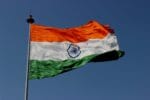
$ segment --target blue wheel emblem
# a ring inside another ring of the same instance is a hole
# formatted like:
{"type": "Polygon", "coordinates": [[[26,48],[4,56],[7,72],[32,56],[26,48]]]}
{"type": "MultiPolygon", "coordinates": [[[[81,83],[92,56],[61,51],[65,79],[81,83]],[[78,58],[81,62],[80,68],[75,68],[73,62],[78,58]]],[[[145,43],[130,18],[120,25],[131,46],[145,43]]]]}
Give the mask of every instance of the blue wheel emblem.
{"type": "Polygon", "coordinates": [[[81,52],[80,49],[80,47],[76,45],[72,44],[70,44],[67,50],[69,56],[73,58],[75,58],[79,56],[81,52]]]}

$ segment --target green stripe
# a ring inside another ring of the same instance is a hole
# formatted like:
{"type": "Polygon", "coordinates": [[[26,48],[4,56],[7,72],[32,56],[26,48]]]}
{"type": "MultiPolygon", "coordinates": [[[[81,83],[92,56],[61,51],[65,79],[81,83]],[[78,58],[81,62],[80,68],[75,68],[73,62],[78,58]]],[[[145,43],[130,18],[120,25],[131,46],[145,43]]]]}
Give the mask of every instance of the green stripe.
{"type": "Polygon", "coordinates": [[[78,68],[84,65],[90,61],[93,62],[98,62],[107,61],[116,60],[123,56],[124,54],[124,52],[122,51],[114,51],[116,50],[112,51],[99,55],[93,55],[87,56],[81,59],[75,60],[71,60],[57,61],[49,60],[45,61],[31,60],[30,61],[29,78],[30,79],[40,79],[45,78],[52,77],[57,75],[68,71],[74,69],[78,68]]]}
{"type": "Polygon", "coordinates": [[[70,70],[78,68],[86,64],[87,63],[97,55],[89,55],[91,56],[87,56],[81,59],[76,60],[72,60],[56,61],[49,60],[45,61],[31,60],[30,61],[29,77],[29,79],[40,79],[45,78],[52,77],[65,72],[70,70]]]}

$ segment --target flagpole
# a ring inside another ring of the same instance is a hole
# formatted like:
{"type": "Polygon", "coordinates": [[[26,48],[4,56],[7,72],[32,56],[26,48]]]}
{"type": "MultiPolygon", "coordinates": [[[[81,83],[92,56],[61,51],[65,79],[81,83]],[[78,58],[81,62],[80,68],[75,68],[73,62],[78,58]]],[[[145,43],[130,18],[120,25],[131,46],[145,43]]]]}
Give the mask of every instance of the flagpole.
{"type": "Polygon", "coordinates": [[[28,100],[28,96],[29,84],[29,66],[30,52],[30,26],[33,22],[34,24],[34,18],[33,20],[32,15],[29,15],[29,19],[28,17],[27,22],[29,24],[29,28],[28,39],[28,43],[27,56],[27,60],[26,73],[25,85],[25,89],[24,100],[28,100]]]}

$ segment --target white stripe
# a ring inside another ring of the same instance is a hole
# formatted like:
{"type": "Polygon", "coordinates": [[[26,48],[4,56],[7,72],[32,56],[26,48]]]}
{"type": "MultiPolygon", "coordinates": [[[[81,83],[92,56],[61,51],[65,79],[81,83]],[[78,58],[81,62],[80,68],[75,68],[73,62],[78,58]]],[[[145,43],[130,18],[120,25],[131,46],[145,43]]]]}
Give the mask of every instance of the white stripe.
{"type": "Polygon", "coordinates": [[[30,59],[33,60],[53,60],[57,61],[59,60],[76,59],[80,59],[86,56],[94,54],[102,54],[109,51],[115,50],[119,50],[119,48],[116,37],[115,35],[108,35],[108,36],[101,40],[99,39],[91,39],[85,42],[76,43],[76,45],[78,45],[80,47],[81,53],[78,57],[74,58],[70,57],[68,54],[67,49],[68,49],[70,44],[72,44],[69,42],[31,42],[30,55],[30,59]]]}

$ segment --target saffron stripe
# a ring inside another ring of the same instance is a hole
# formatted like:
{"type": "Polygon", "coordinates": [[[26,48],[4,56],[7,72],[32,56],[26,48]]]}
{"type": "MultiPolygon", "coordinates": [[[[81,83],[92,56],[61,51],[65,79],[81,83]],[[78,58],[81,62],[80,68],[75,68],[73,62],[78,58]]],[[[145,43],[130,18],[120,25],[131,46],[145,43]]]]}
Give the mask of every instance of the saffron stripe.
{"type": "Polygon", "coordinates": [[[69,28],[62,28],[48,27],[35,24],[32,24],[31,27],[31,41],[40,42],[61,42],[68,41],[74,43],[82,42],[86,41],[90,39],[102,39],[106,37],[109,33],[109,31],[102,25],[95,21],[92,21],[87,24],[79,27],[69,28]]]}

